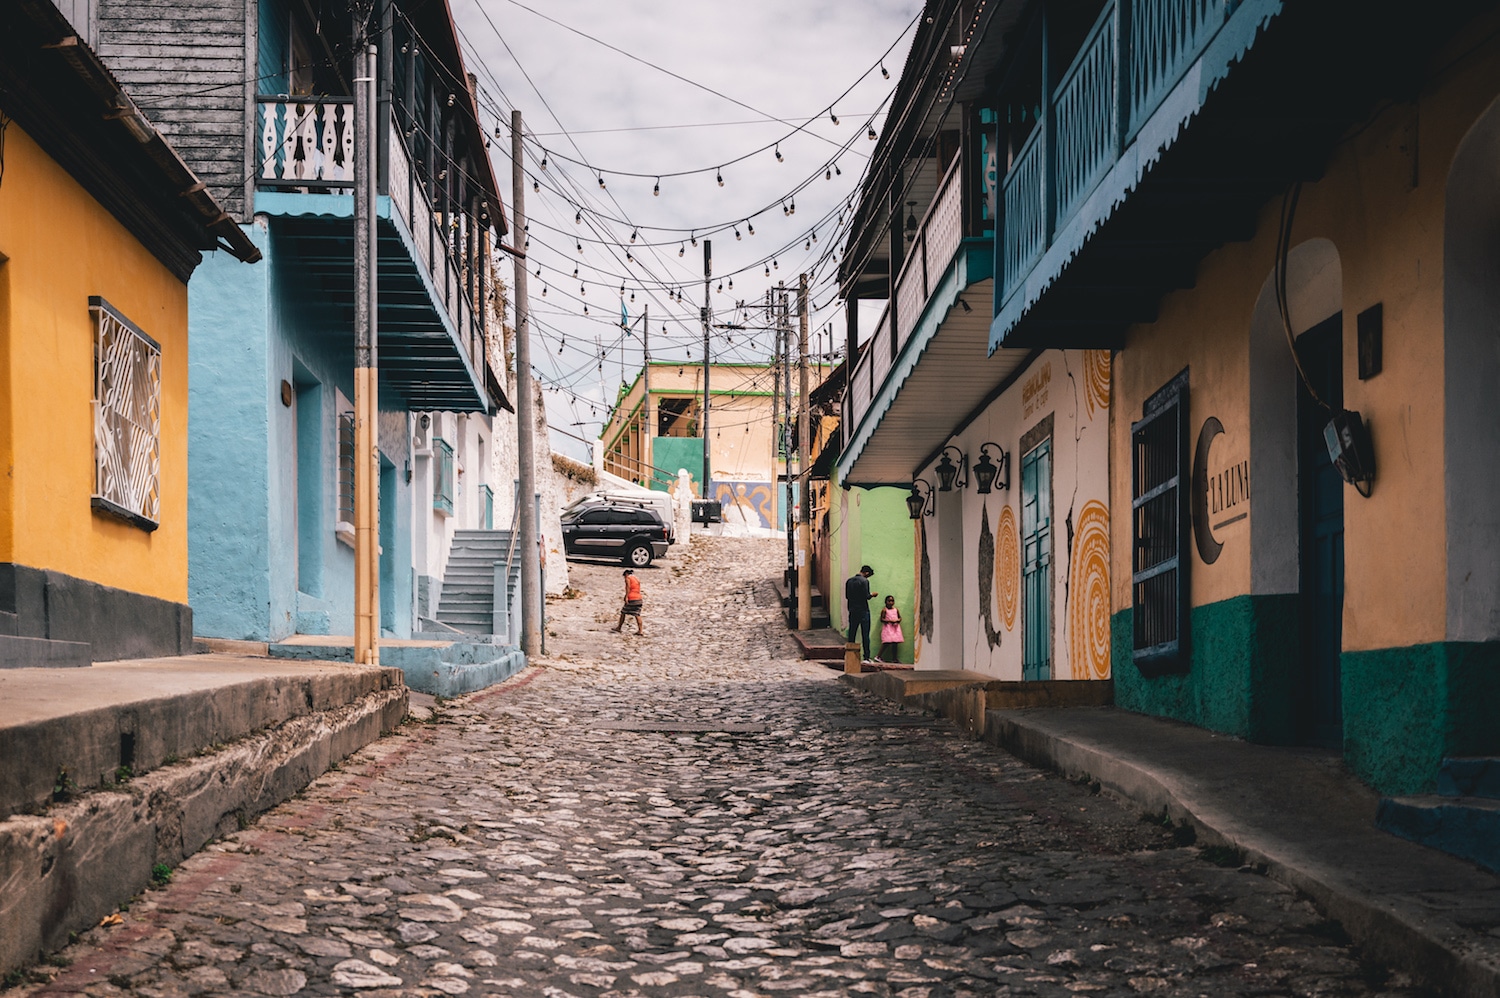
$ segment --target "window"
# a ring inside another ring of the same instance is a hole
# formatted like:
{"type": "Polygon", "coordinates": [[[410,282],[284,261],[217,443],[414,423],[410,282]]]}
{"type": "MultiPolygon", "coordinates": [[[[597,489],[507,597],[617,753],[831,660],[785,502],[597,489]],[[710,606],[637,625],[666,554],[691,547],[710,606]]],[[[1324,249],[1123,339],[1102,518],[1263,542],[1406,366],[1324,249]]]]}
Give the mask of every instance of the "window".
{"type": "Polygon", "coordinates": [[[583,514],[577,521],[584,524],[602,524],[611,522],[610,514],[608,510],[593,510],[583,514]]]}
{"type": "Polygon", "coordinates": [[[433,442],[434,468],[434,480],[433,509],[446,515],[451,515],[454,511],[454,453],[451,445],[441,438],[435,438],[433,442]]]}
{"type": "Polygon", "coordinates": [[[92,296],[88,302],[94,325],[94,436],[95,478],[92,508],[117,517],[151,532],[159,525],[160,495],[161,350],[158,344],[100,297],[92,296]]]}
{"type": "Polygon", "coordinates": [[[1132,550],[1133,660],[1145,676],[1185,671],[1189,665],[1188,630],[1189,601],[1187,548],[1188,524],[1187,452],[1188,448],[1188,374],[1185,370],[1145,402],[1143,418],[1132,425],[1132,550]]]}
{"type": "Polygon", "coordinates": [[[487,530],[493,530],[494,506],[493,490],[488,485],[480,484],[479,489],[482,529],[487,530]]]}
{"type": "Polygon", "coordinates": [[[335,530],[339,539],[352,546],[355,534],[355,418],[347,399],[340,392],[337,396],[338,411],[337,420],[337,507],[335,521],[335,530]]]}
{"type": "MultiPolygon", "coordinates": [[[[1051,631],[1052,545],[1051,516],[1052,494],[1052,439],[1048,436],[1025,453],[1021,462],[1021,540],[1023,552],[1022,581],[1022,600],[1024,615],[1023,642],[1023,680],[1049,680],[1051,676],[1051,631]]],[[[1050,416],[1045,428],[1051,432],[1050,416]]]]}

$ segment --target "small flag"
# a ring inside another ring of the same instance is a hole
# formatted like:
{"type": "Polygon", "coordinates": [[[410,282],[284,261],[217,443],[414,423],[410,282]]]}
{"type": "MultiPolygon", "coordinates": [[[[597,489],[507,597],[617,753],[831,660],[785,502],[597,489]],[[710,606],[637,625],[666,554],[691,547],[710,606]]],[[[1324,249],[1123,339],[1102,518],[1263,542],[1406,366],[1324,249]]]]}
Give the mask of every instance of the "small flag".
{"type": "Polygon", "coordinates": [[[620,324],[629,334],[629,326],[628,313],[626,305],[622,300],[620,308],[620,324]]]}

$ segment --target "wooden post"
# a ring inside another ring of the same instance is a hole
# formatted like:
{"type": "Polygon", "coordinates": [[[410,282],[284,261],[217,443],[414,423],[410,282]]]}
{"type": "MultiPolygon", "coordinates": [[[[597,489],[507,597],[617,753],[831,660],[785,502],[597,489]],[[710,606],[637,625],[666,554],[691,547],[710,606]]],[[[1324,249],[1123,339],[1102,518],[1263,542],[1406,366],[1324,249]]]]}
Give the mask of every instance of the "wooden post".
{"type": "Polygon", "coordinates": [[[848,642],[845,647],[844,670],[846,674],[858,675],[862,673],[861,656],[861,647],[858,643],[848,642]]]}
{"type": "Polygon", "coordinates": [[[356,663],[375,664],[379,663],[378,458],[377,420],[378,402],[376,303],[377,299],[376,178],[375,76],[378,65],[376,46],[360,46],[356,53],[355,135],[356,139],[355,185],[355,482],[355,620],[354,649],[356,663]]]}

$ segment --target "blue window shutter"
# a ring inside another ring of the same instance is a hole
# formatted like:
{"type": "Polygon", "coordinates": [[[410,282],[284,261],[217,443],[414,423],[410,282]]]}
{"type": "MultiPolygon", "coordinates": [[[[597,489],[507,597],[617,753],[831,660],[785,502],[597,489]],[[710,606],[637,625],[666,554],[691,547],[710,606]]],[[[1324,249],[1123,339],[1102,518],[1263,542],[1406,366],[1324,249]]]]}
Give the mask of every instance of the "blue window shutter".
{"type": "Polygon", "coordinates": [[[1190,665],[1189,584],[1188,373],[1186,369],[1146,401],[1142,419],[1132,424],[1132,554],[1133,660],[1144,676],[1186,671],[1190,665]]]}

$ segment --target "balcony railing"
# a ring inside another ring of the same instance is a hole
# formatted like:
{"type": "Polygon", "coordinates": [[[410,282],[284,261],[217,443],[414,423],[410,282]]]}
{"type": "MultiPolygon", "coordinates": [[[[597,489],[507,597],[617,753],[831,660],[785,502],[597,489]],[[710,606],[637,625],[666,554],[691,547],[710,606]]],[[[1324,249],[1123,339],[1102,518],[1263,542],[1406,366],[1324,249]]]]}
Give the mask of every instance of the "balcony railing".
{"type": "Polygon", "coordinates": [[[920,319],[928,300],[962,245],[964,230],[962,188],[965,158],[960,154],[950,166],[909,248],[907,257],[896,284],[896,321],[893,328],[891,308],[887,308],[851,374],[846,392],[844,425],[851,431],[870,404],[920,319]]]}
{"type": "Polygon", "coordinates": [[[1001,184],[1005,215],[1000,248],[1002,275],[998,305],[1020,287],[1057,234],[1067,226],[1140,129],[1229,18],[1239,0],[1114,0],[1107,4],[1045,106],[1044,116],[1012,163],[1001,184]],[[1121,24],[1129,25],[1122,37],[1121,24]]]}
{"type": "MultiPolygon", "coordinates": [[[[352,99],[343,98],[277,97],[258,97],[259,157],[256,173],[258,186],[328,192],[352,192],[355,133],[352,99]]],[[[447,216],[448,230],[446,234],[432,197],[416,174],[400,128],[388,128],[390,137],[388,189],[393,203],[414,240],[420,260],[475,372],[481,373],[486,362],[483,313],[470,295],[477,274],[471,276],[458,260],[452,248],[468,238],[468,215],[456,212],[447,216]]]]}

